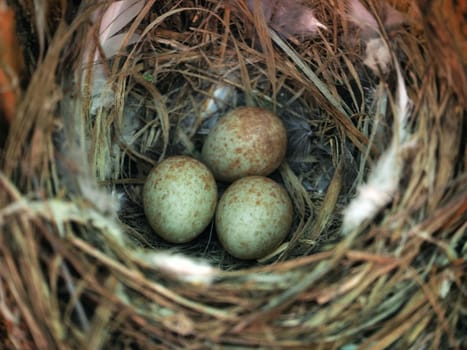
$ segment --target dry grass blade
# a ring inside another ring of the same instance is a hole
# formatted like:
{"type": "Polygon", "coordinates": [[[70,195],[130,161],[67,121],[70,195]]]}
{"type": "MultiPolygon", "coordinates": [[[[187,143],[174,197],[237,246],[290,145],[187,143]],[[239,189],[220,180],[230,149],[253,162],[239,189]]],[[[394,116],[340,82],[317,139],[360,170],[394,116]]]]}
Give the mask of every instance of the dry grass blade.
{"type": "Polygon", "coordinates": [[[283,41],[275,32],[271,31],[270,34],[274,41],[292,60],[312,83],[316,86],[317,90],[321,93],[334,109],[335,113],[332,115],[338,122],[341,127],[346,131],[348,136],[359,150],[364,151],[366,146],[368,145],[368,141],[364,135],[352,124],[348,118],[349,112],[345,110],[341,103],[331,94],[327,87],[311,69],[300,58],[294,50],[283,41]]]}

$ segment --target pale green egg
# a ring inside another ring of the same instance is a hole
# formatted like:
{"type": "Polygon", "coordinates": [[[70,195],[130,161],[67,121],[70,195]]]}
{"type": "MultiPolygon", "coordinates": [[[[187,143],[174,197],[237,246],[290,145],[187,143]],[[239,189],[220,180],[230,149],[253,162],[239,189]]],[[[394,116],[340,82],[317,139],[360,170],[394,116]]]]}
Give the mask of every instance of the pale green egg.
{"type": "Polygon", "coordinates": [[[218,204],[215,221],[217,234],[222,245],[231,255],[241,259],[259,259],[271,253],[284,239],[290,231],[293,215],[292,203],[286,190],[280,185],[267,177],[257,176],[251,176],[238,180],[228,187],[222,196],[218,204]]]}
{"type": "Polygon", "coordinates": [[[159,236],[172,243],[182,243],[190,241],[202,233],[210,222],[214,214],[217,200],[217,186],[213,175],[205,165],[195,159],[185,156],[174,156],[166,159],[152,169],[146,180],[143,190],[143,204],[146,217],[150,225],[159,236]]]}

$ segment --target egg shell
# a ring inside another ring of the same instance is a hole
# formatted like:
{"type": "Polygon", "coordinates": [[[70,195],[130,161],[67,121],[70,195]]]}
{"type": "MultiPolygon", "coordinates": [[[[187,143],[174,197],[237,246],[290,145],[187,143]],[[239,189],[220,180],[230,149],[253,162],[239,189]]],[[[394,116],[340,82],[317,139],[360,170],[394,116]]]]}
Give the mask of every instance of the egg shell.
{"type": "Polygon", "coordinates": [[[265,109],[254,107],[238,107],[220,119],[208,135],[202,149],[202,158],[205,163],[212,171],[217,181],[230,182],[246,176],[257,175],[267,176],[279,167],[286,153],[287,137],[285,128],[281,120],[273,113],[265,109]]]}
{"type": "Polygon", "coordinates": [[[145,182],[143,190],[143,204],[146,217],[150,225],[159,236],[172,243],[182,243],[190,241],[203,232],[212,219],[215,211],[217,199],[217,187],[214,177],[208,168],[198,160],[185,156],[174,156],[166,159],[152,169],[145,182]]]}
{"type": "Polygon", "coordinates": [[[256,259],[264,257],[273,251],[283,240],[287,235],[291,226],[293,215],[293,207],[287,192],[283,187],[271,179],[260,176],[244,177],[230,185],[222,196],[218,204],[215,221],[217,234],[222,246],[232,255],[240,259],[256,259]]]}

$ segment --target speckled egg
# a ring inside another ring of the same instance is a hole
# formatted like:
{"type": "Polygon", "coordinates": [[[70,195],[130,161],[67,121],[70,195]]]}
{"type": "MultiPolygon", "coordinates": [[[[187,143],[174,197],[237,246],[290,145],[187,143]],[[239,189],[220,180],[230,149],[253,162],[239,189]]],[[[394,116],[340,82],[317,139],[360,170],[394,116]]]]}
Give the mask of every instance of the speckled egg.
{"type": "Polygon", "coordinates": [[[214,215],[217,199],[217,187],[213,175],[205,165],[195,159],[185,156],[174,156],[166,159],[152,169],[145,182],[143,190],[143,204],[146,217],[150,225],[159,236],[172,243],[182,243],[190,241],[200,234],[207,226],[214,215]]]}
{"type": "Polygon", "coordinates": [[[275,114],[265,109],[254,107],[238,107],[219,120],[207,137],[202,149],[202,159],[211,170],[218,181],[230,182],[246,176],[255,175],[267,176],[278,168],[286,153],[287,140],[286,131],[282,122],[275,114]]]}
{"type": "Polygon", "coordinates": [[[230,254],[240,259],[259,259],[272,252],[283,240],[287,235],[291,226],[293,214],[293,208],[289,195],[283,187],[271,179],[260,176],[253,176],[240,179],[229,186],[222,196],[218,204],[215,221],[217,234],[222,245],[230,254]]]}

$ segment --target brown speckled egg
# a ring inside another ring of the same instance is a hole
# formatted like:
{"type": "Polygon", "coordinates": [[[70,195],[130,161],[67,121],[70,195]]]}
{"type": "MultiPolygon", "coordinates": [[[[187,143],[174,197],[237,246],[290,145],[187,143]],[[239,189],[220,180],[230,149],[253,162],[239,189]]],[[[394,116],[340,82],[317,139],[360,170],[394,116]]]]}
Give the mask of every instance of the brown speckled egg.
{"type": "Polygon", "coordinates": [[[202,159],[211,170],[218,181],[230,182],[246,176],[255,175],[267,176],[278,168],[286,153],[287,140],[286,131],[282,122],[276,115],[265,109],[254,107],[238,107],[219,120],[207,137],[202,149],[202,159]]]}
{"type": "Polygon", "coordinates": [[[174,156],[166,159],[152,169],[145,182],[143,190],[143,205],[148,222],[156,233],[165,240],[174,243],[182,243],[190,241],[200,234],[207,226],[214,215],[217,199],[217,186],[213,175],[205,165],[195,159],[185,156],[174,156]]]}
{"type": "Polygon", "coordinates": [[[218,204],[215,221],[217,234],[222,245],[230,254],[240,259],[259,259],[272,252],[283,240],[287,235],[291,226],[293,214],[293,209],[291,201],[285,189],[279,184],[268,178],[260,176],[251,176],[238,180],[228,187],[222,196],[218,204]]]}

